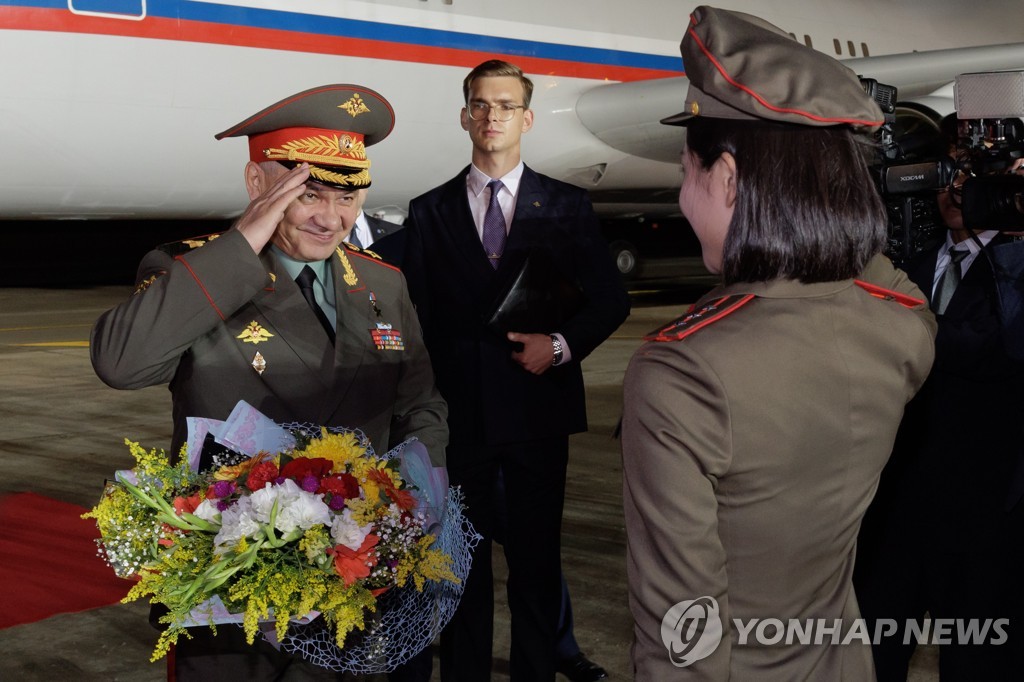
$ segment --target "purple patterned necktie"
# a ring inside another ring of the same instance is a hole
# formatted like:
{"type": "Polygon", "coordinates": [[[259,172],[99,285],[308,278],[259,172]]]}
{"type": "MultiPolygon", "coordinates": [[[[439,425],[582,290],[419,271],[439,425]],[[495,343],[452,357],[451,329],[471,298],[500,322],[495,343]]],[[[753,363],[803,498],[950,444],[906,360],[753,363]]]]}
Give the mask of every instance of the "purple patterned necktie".
{"type": "Polygon", "coordinates": [[[491,180],[487,185],[491,190],[491,194],[489,204],[485,214],[483,225],[482,244],[492,267],[496,269],[505,245],[507,235],[506,230],[506,222],[498,198],[499,193],[504,184],[499,180],[491,180]]]}

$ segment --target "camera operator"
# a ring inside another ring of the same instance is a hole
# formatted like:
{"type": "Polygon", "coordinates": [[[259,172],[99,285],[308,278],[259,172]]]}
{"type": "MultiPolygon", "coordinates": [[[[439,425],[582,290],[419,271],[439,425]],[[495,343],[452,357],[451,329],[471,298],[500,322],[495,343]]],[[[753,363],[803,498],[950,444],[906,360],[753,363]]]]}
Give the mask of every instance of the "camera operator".
{"type": "MultiPolygon", "coordinates": [[[[910,260],[905,268],[911,279],[927,294],[938,321],[935,363],[923,388],[907,408],[892,454],[861,530],[854,581],[862,612],[872,633],[878,619],[892,619],[899,625],[897,633],[872,645],[878,681],[905,680],[917,638],[905,636],[907,619],[953,619],[953,627],[938,642],[941,680],[1017,680],[1024,665],[1024,501],[1024,283],[1024,242],[994,226],[984,230],[965,230],[958,199],[965,176],[961,173],[936,199],[947,230],[945,241],[910,260]],[[958,633],[974,618],[985,636],[963,638],[958,633]],[[996,619],[1008,619],[1001,630],[993,627],[996,619]]],[[[956,152],[956,115],[944,119],[941,130],[956,152]]],[[[1024,171],[1019,158],[1011,162],[1008,172],[1024,171]]]]}

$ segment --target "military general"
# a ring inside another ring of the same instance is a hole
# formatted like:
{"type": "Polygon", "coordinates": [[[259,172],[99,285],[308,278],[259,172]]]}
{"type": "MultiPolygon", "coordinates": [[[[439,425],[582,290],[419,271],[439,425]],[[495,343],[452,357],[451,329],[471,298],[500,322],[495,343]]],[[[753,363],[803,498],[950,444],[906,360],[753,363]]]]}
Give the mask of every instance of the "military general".
{"type": "MultiPolygon", "coordinates": [[[[435,388],[432,370],[402,274],[398,270],[342,241],[354,224],[358,211],[357,192],[371,184],[366,148],[386,138],[395,123],[391,105],[378,93],[358,85],[327,85],[298,93],[270,106],[215,137],[248,137],[249,160],[244,169],[244,182],[251,202],[232,228],[225,233],[157,248],[142,259],[133,296],[98,319],[91,336],[91,358],[98,376],[113,388],[132,389],[168,383],[173,401],[173,452],[187,440],[187,417],[226,418],[239,400],[245,400],[277,423],[300,422],[362,429],[379,453],[413,436],[425,444],[435,465],[444,463],[447,406],[435,388]]],[[[214,638],[205,629],[193,628],[193,639],[180,639],[176,657],[178,679],[297,679],[320,676],[320,670],[278,652],[265,641],[246,646],[241,629],[222,628],[214,638]]]]}

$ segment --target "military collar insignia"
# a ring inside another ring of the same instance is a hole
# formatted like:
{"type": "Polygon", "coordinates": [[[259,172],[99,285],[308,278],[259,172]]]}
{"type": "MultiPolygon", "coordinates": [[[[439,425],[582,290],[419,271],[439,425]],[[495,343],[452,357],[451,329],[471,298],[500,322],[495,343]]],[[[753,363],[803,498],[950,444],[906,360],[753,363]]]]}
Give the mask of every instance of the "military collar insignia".
{"type": "Polygon", "coordinates": [[[644,337],[644,341],[662,342],[678,341],[713,323],[734,312],[755,298],[755,294],[735,294],[718,298],[708,302],[698,309],[692,309],[683,316],[652,332],[644,337]]]}
{"type": "Polygon", "coordinates": [[[344,272],[343,277],[343,281],[350,287],[355,287],[359,282],[358,277],[347,256],[344,249],[339,247],[335,249],[344,272]]]}
{"type": "Polygon", "coordinates": [[[256,321],[252,321],[236,338],[241,339],[243,343],[251,343],[255,345],[268,340],[274,336],[274,335],[264,328],[256,321]]]}

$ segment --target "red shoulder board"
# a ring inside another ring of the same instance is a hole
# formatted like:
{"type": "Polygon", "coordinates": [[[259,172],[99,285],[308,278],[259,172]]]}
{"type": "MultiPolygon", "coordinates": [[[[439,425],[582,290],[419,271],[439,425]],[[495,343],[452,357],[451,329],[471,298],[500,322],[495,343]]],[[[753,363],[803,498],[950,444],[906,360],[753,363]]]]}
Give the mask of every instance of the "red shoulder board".
{"type": "Polygon", "coordinates": [[[872,296],[881,299],[894,301],[908,308],[914,308],[925,304],[924,300],[894,291],[860,280],[854,282],[872,296]]]}
{"type": "Polygon", "coordinates": [[[755,298],[755,294],[738,294],[719,298],[707,303],[699,309],[693,309],[683,316],[675,320],[664,327],[645,336],[643,340],[658,342],[678,341],[692,334],[702,328],[734,312],[755,298]]]}

